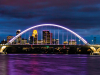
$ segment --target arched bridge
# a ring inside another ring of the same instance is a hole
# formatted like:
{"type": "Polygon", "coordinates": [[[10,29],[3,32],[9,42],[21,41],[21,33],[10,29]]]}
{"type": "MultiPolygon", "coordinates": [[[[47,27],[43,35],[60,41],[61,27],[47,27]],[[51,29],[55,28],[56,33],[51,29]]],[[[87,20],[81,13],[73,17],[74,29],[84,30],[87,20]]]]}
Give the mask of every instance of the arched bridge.
{"type": "Polygon", "coordinates": [[[26,32],[30,30],[38,27],[47,26],[53,26],[58,27],[70,32],[80,39],[82,41],[84,42],[82,43],[88,44],[88,42],[79,35],[73,31],[65,27],[59,25],[53,24],[39,24],[41,25],[37,25],[29,28],[25,30],[16,36],[12,39],[10,40],[8,44],[12,43],[13,41],[26,32]]]}
{"type": "Polygon", "coordinates": [[[87,41],[79,35],[73,31],[63,26],[54,24],[41,24],[39,25],[33,26],[23,31],[10,40],[7,44],[3,46],[1,46],[0,51],[0,52],[4,52],[2,51],[8,46],[6,45],[10,46],[12,45],[12,41],[13,42],[19,37],[23,34],[32,29],[38,28],[39,27],[48,26],[52,26],[60,28],[65,30],[71,33],[81,40],[84,44],[90,46],[90,48],[94,51],[98,51],[95,49],[90,45],[89,45],[87,41]]]}

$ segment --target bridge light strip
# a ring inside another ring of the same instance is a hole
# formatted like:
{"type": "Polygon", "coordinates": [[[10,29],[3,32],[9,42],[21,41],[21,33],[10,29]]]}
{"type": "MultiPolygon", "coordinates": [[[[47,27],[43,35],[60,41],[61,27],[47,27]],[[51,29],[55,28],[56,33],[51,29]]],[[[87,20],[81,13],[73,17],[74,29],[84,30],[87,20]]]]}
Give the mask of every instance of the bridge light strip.
{"type": "Polygon", "coordinates": [[[26,32],[32,29],[43,26],[53,26],[61,28],[70,32],[76,36],[81,40],[84,42],[82,43],[88,44],[88,42],[76,33],[69,29],[65,27],[59,25],[53,24],[39,24],[41,25],[37,25],[29,28],[25,30],[24,31],[17,35],[7,43],[9,44],[13,42],[13,41],[26,32]]]}

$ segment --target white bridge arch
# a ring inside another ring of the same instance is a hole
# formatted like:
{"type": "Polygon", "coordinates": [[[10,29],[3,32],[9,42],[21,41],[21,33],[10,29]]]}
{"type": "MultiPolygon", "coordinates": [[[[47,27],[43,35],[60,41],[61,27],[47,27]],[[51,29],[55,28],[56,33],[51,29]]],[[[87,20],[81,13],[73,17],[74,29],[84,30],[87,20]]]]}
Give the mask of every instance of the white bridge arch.
{"type": "Polygon", "coordinates": [[[84,44],[88,44],[88,42],[76,33],[73,31],[65,27],[59,25],[53,24],[39,24],[41,25],[37,25],[29,28],[23,31],[19,34],[17,35],[8,42],[8,44],[10,44],[20,36],[26,32],[32,29],[43,26],[53,26],[58,27],[70,32],[80,39],[84,44]]]}

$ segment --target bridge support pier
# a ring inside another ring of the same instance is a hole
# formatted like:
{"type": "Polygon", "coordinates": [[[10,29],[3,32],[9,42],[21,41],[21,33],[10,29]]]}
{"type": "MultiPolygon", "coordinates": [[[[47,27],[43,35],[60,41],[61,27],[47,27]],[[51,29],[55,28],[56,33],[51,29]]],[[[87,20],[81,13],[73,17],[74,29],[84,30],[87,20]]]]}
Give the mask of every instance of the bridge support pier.
{"type": "Polygon", "coordinates": [[[92,55],[95,54],[99,54],[100,56],[100,47],[98,46],[92,46],[90,47],[92,51],[91,55],[92,53],[92,55]]]}
{"type": "Polygon", "coordinates": [[[7,46],[1,46],[0,49],[0,53],[3,54],[5,53],[3,52],[6,47],[7,46]]]}

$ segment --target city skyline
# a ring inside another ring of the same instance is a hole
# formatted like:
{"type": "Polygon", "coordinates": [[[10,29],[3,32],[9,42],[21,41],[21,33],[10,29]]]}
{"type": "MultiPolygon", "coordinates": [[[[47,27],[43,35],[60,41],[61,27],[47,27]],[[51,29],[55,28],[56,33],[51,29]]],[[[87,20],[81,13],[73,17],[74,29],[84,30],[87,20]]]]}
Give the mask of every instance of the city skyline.
{"type": "MultiPolygon", "coordinates": [[[[31,30],[33,30],[32,33],[29,31],[29,35],[26,34],[26,32],[24,36],[22,35],[20,36],[16,39],[14,39],[16,40],[11,43],[14,44],[67,44],[65,45],[70,44],[72,44],[72,40],[74,42],[76,42],[76,43],[73,44],[76,45],[77,43],[78,40],[79,42],[79,40],[75,38],[77,37],[74,37],[75,35],[74,36],[69,38],[68,36],[69,36],[68,32],[66,32],[67,34],[67,36],[65,35],[64,34],[59,36],[59,33],[60,32],[55,32],[58,33],[58,35],[54,33],[50,33],[51,31],[52,30],[42,30],[40,33],[42,34],[37,33],[40,32],[34,29],[31,30]],[[65,38],[60,38],[63,36],[65,36],[65,38]],[[61,39],[63,40],[60,40],[61,39]]],[[[15,37],[10,35],[9,36],[8,35],[6,39],[3,40],[5,41],[1,41],[2,43],[0,44],[6,44],[6,42],[9,43],[9,41],[13,38],[15,37]]],[[[17,30],[16,32],[16,36],[21,33],[21,30],[17,30]]],[[[81,42],[77,44],[81,44],[83,44],[81,42]]],[[[48,28],[50,29],[50,27],[48,28]]]]}
{"type": "Polygon", "coordinates": [[[100,0],[0,0],[0,58],[0,75],[99,75],[100,73],[99,69],[100,59],[99,61],[100,55],[100,4],[100,0]]]}
{"type": "MultiPolygon", "coordinates": [[[[53,37],[51,38],[56,40],[57,39],[62,39],[63,36],[63,40],[59,40],[59,43],[62,44],[63,44],[64,41],[70,42],[68,41],[72,40],[76,40],[76,43],[78,40],[78,45],[81,40],[81,44],[85,44],[85,42],[84,42],[80,39],[78,39],[80,38],[76,36],[77,34],[78,33],[72,34],[73,33],[65,30],[64,32],[64,29],[60,29],[59,26],[57,29],[55,26],[51,27],[53,26],[46,27],[48,26],[41,26],[43,27],[37,27],[33,29],[31,29],[30,28],[32,27],[28,28],[30,29],[29,31],[23,30],[26,32],[20,36],[16,39],[16,44],[19,43],[21,43],[22,38],[24,41],[24,39],[28,41],[25,43],[28,43],[29,36],[30,38],[31,36],[34,37],[34,43],[37,44],[37,39],[38,41],[44,39],[44,33],[45,31],[50,33],[51,34],[47,34],[47,38],[48,36],[53,37]],[[48,30],[43,30],[43,28],[46,29],[48,30]],[[49,29],[52,28],[54,29],[49,29]],[[37,29],[39,30],[36,30],[37,29]]],[[[13,37],[14,37],[20,33],[21,33],[21,32],[20,28],[19,30],[16,30],[16,35],[8,35],[5,39],[4,38],[1,42],[4,40],[6,41],[4,42],[8,41],[9,38],[9,42],[12,38],[13,37]]],[[[87,43],[94,44],[98,44],[96,42],[97,40],[96,39],[98,38],[94,37],[93,38],[90,43],[89,41],[88,43],[88,40],[83,38],[85,40],[86,40],[87,43]]],[[[50,25],[54,25],[56,24],[49,24],[50,25]]],[[[41,25],[45,25],[45,24],[39,24],[41,25]]],[[[45,37],[45,41],[46,43],[46,39],[45,37]]],[[[82,38],[80,35],[79,36],[82,38]]],[[[47,24],[46,25],[49,25],[47,24]]]]}
{"type": "Polygon", "coordinates": [[[34,26],[38,24],[42,24],[46,23],[55,24],[61,25],[70,29],[74,31],[78,34],[85,38],[90,44],[94,38],[94,37],[98,37],[96,38],[97,42],[95,43],[100,44],[100,25],[99,18],[100,20],[100,9],[99,11],[100,5],[100,1],[98,0],[91,0],[93,1],[87,0],[75,0],[77,1],[70,0],[72,1],[62,0],[64,1],[51,0],[45,1],[47,0],[41,1],[40,0],[34,1],[26,1],[26,0],[19,3],[21,1],[17,0],[18,1],[14,0],[13,1],[11,0],[7,1],[5,0],[1,0],[0,3],[0,41],[7,38],[8,35],[15,35],[15,33],[14,32],[19,29],[23,30],[22,31],[32,26],[34,26]]]}

